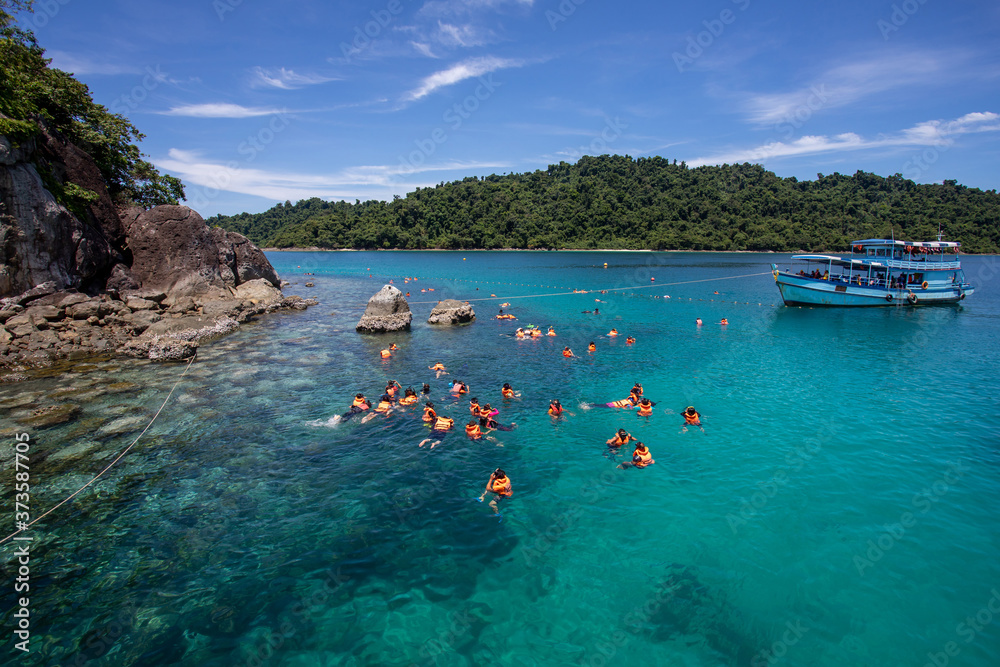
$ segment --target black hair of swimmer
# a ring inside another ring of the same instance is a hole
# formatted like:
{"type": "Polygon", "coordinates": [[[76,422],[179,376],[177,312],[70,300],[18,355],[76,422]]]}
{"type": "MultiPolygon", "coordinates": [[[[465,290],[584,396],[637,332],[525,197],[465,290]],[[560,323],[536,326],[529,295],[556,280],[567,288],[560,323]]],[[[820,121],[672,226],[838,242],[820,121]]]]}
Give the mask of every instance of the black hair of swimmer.
{"type": "Polygon", "coordinates": [[[502,388],[505,389],[510,389],[511,387],[509,383],[504,383],[502,388]]]}
{"type": "Polygon", "coordinates": [[[433,408],[434,406],[434,405],[431,401],[427,401],[425,404],[427,408],[428,407],[433,408]]]}
{"type": "Polygon", "coordinates": [[[425,394],[429,394],[430,392],[430,387],[428,383],[424,383],[422,388],[422,392],[425,394]]]}
{"type": "Polygon", "coordinates": [[[474,403],[478,404],[478,398],[473,397],[473,398],[470,399],[470,403],[474,403]]]}
{"type": "Polygon", "coordinates": [[[495,478],[505,478],[506,476],[505,472],[502,469],[498,468],[494,471],[495,478]]]}
{"type": "Polygon", "coordinates": [[[357,395],[356,393],[356,398],[359,399],[364,399],[364,395],[362,393],[358,393],[357,395]]]}
{"type": "Polygon", "coordinates": [[[618,436],[622,438],[623,438],[628,435],[626,430],[624,428],[620,428],[618,431],[618,436]]]}

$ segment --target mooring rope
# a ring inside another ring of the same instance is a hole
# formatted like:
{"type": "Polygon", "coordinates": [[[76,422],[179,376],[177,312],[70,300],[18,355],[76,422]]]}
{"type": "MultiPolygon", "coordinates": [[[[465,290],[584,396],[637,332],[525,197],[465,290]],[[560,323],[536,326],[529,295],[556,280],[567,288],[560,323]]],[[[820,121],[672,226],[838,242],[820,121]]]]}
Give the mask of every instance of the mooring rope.
{"type": "MultiPolygon", "coordinates": [[[[662,288],[680,285],[736,279],[766,275],[770,275],[771,271],[733,276],[664,283],[652,283],[647,285],[627,287],[581,290],[555,293],[531,295],[484,297],[466,299],[462,301],[479,301],[550,297],[577,294],[604,293],[618,291],[658,288],[662,288]]],[[[411,304],[437,304],[438,300],[433,301],[407,301],[411,304]]]]}
{"type": "Polygon", "coordinates": [[[6,537],[0,540],[1,545],[51,514],[56,510],[70,501],[94,483],[127,454],[129,450],[133,447],[152,425],[166,405],[177,386],[186,374],[195,358],[194,355],[188,362],[183,372],[171,388],[160,407],[146,426],[126,448],[107,466],[81,488],[44,513],[6,537]]]}

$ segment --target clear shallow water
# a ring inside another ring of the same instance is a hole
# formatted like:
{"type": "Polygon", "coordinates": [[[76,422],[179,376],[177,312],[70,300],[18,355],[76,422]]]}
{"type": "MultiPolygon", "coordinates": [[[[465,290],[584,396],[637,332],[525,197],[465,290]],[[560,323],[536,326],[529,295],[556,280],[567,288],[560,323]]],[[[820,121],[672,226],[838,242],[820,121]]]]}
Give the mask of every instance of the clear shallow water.
{"type": "MultiPolygon", "coordinates": [[[[630,665],[924,665],[931,654],[961,666],[1000,664],[994,589],[1000,590],[1000,535],[996,521],[1000,384],[996,376],[1000,317],[997,258],[965,257],[966,272],[979,291],[959,308],[818,310],[781,308],[768,264],[785,257],[760,254],[343,252],[268,254],[293,293],[319,297],[319,307],[269,318],[204,347],[151,430],[103,480],[32,533],[32,660],[37,664],[334,665],[630,665]],[[367,423],[335,423],[357,390],[376,397],[389,377],[416,387],[429,381],[438,410],[464,424],[468,401],[447,398],[447,380],[459,378],[517,428],[471,444],[458,429],[431,452],[416,446],[427,434],[416,408],[367,423]],[[360,336],[353,331],[368,298],[391,278],[412,297],[414,331],[392,336],[360,336]],[[617,470],[603,443],[621,425],[648,444],[657,464],[644,470],[617,470]],[[447,297],[473,299],[480,319],[468,328],[432,328],[424,323],[434,301],[447,297]],[[511,475],[515,496],[502,504],[502,523],[476,497],[498,465],[511,475]],[[657,405],[651,418],[585,404],[622,398],[637,380],[657,405]],[[510,333],[524,323],[555,326],[559,336],[518,342],[510,333]],[[679,413],[689,403],[703,413],[706,429],[681,432],[679,413]],[[559,398],[572,414],[555,424],[545,413],[550,398],[559,398]],[[644,288],[620,293],[517,297],[626,286],[644,288]],[[489,320],[501,300],[510,301],[517,323],[489,320]],[[507,380],[523,395],[503,402],[498,388],[507,380]],[[387,362],[377,352],[392,339],[401,349],[387,362]],[[451,370],[439,380],[427,368],[438,360],[451,370]],[[581,358],[562,358],[565,344],[581,358]],[[623,337],[603,336],[614,325],[623,337]]],[[[5,508],[10,504],[12,432],[32,435],[32,507],[46,509],[76,489],[127,446],[160,405],[184,367],[113,362],[84,375],[70,374],[1,388],[5,508]],[[19,426],[34,405],[67,402],[82,406],[73,422],[44,429],[19,426]]],[[[4,628],[12,628],[13,592],[3,596],[4,628]]],[[[10,545],[4,574],[13,581],[10,545]]]]}

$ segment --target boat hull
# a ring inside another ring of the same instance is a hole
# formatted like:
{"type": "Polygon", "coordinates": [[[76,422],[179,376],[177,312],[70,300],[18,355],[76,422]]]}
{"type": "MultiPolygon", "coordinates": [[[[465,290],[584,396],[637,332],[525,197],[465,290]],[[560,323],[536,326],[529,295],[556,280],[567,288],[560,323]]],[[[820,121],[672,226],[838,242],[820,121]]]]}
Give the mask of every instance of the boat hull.
{"type": "Polygon", "coordinates": [[[962,289],[957,287],[942,289],[892,289],[846,284],[840,281],[830,281],[799,277],[778,272],[775,279],[785,304],[791,306],[875,307],[909,305],[932,305],[957,303],[973,293],[972,289],[962,289]]]}

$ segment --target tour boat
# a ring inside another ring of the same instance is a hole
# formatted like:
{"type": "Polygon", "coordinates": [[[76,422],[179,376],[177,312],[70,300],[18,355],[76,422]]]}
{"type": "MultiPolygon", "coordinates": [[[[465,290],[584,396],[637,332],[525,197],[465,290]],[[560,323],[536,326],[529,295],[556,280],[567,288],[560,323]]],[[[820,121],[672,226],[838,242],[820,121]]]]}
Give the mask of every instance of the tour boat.
{"type": "Polygon", "coordinates": [[[966,280],[957,255],[960,243],[939,241],[914,242],[880,239],[854,240],[851,255],[847,257],[818,254],[792,255],[792,260],[805,262],[804,268],[783,270],[772,264],[772,272],[785,304],[791,306],[859,306],[922,305],[958,303],[974,292],[974,288],[966,280]]]}

